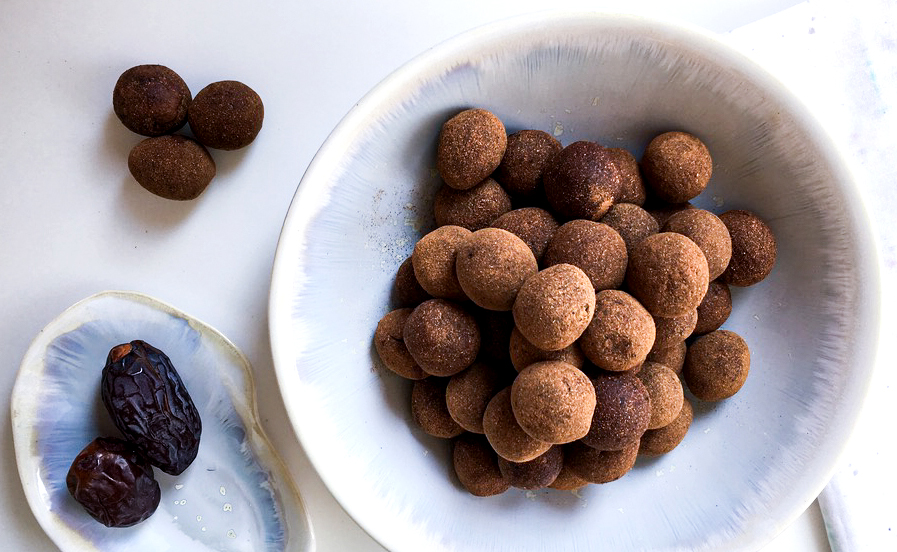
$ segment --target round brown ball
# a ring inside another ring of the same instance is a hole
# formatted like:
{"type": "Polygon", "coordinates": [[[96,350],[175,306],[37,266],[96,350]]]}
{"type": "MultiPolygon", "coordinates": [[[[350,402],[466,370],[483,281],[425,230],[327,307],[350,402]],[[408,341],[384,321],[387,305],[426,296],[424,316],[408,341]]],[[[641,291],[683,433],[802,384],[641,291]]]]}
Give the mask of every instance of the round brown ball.
{"type": "Polygon", "coordinates": [[[627,293],[617,290],[603,290],[596,294],[595,315],[579,340],[580,347],[588,359],[601,369],[612,371],[623,371],[631,369],[644,361],[655,340],[655,332],[654,319],[637,300],[627,293]]]}
{"type": "Polygon", "coordinates": [[[621,174],[621,189],[619,197],[617,201],[621,203],[633,204],[639,206],[644,204],[646,200],[646,192],[638,163],[634,156],[628,151],[622,148],[606,148],[607,152],[612,154],[614,163],[616,164],[621,174]]]}
{"type": "Polygon", "coordinates": [[[595,142],[579,141],[567,146],[553,157],[543,176],[543,184],[547,200],[556,215],[569,219],[584,219],[598,221],[619,197],[622,184],[622,178],[619,169],[614,161],[614,156],[595,142]]]}
{"type": "Polygon", "coordinates": [[[484,433],[491,446],[500,457],[515,462],[523,462],[531,460],[546,452],[552,445],[533,438],[522,429],[513,413],[511,402],[511,387],[506,387],[491,399],[484,413],[483,422],[484,433]]]}
{"type": "Polygon", "coordinates": [[[508,136],[506,150],[500,163],[493,176],[509,193],[520,196],[529,197],[535,196],[541,187],[543,173],[550,159],[562,149],[562,145],[555,137],[548,133],[540,130],[521,130],[508,136]]]}
{"type": "Polygon", "coordinates": [[[552,483],[548,487],[552,489],[566,491],[575,491],[587,486],[589,482],[575,474],[570,468],[567,462],[565,461],[560,472],[552,483]]]}
{"type": "Polygon", "coordinates": [[[227,80],[209,84],[196,95],[188,110],[188,121],[195,138],[207,147],[224,150],[234,150],[242,148],[253,142],[262,128],[264,116],[264,108],[261,98],[252,88],[238,81],[227,80]]]}
{"type": "Polygon", "coordinates": [[[685,399],[679,414],[672,422],[660,428],[647,430],[641,438],[638,452],[643,455],[654,456],[665,454],[671,451],[682,442],[693,420],[693,408],[689,400],[685,399]]]}
{"type": "Polygon", "coordinates": [[[511,397],[512,409],[519,424],[527,434],[540,441],[556,444],[568,443],[581,438],[589,431],[592,415],[595,409],[595,391],[588,377],[580,369],[561,361],[543,361],[531,365],[522,370],[515,379],[511,388],[511,397]]]}
{"type": "Polygon", "coordinates": [[[544,269],[527,279],[519,291],[512,310],[516,326],[527,340],[540,349],[549,351],[563,349],[576,341],[591,321],[594,312],[595,300],[595,292],[590,280],[582,270],[570,264],[559,264],[544,269]]]}
{"type": "Polygon", "coordinates": [[[715,215],[709,211],[701,209],[687,209],[675,213],[668,218],[661,231],[679,233],[691,239],[703,252],[708,264],[709,279],[714,280],[724,272],[730,261],[732,253],[732,242],[725,224],[715,215]]]}
{"type": "Polygon", "coordinates": [[[552,236],[559,226],[553,215],[544,209],[536,207],[526,207],[512,210],[500,216],[491,223],[492,227],[504,229],[518,236],[529,246],[537,260],[541,261],[545,250],[552,236]]]}
{"type": "Polygon", "coordinates": [[[622,283],[625,276],[628,259],[626,244],[616,230],[605,224],[588,220],[578,219],[562,224],[556,231],[549,242],[543,257],[543,266],[547,267],[564,263],[576,266],[584,271],[596,291],[618,288],[622,283]]]}
{"type": "Polygon", "coordinates": [[[758,283],[767,277],[775,264],[777,249],[776,240],[769,226],[754,213],[743,210],[733,210],[723,213],[719,217],[725,225],[730,233],[732,244],[732,254],[730,263],[720,278],[724,283],[741,287],[749,286],[758,283]]]}
{"type": "Polygon", "coordinates": [[[630,291],[653,316],[674,317],[683,315],[697,308],[706,292],[709,283],[707,261],[699,247],[684,235],[668,232],[663,232],[647,237],[634,247],[630,256],[626,276],[626,285],[630,291]]]}
{"type": "Polygon", "coordinates": [[[748,376],[750,364],[750,355],[747,344],[741,336],[729,330],[716,330],[699,338],[688,347],[683,370],[684,380],[689,390],[697,398],[704,401],[719,401],[733,396],[744,384],[748,376]]]}
{"type": "Polygon", "coordinates": [[[637,376],[643,384],[648,392],[651,406],[651,417],[649,422],[648,429],[655,429],[665,426],[673,421],[681,411],[684,398],[684,392],[678,376],[674,371],[665,365],[646,361],[642,366],[637,376]]]}
{"type": "Polygon", "coordinates": [[[472,231],[458,226],[449,225],[439,227],[423,236],[415,245],[412,254],[412,265],[415,277],[422,288],[430,295],[434,297],[462,301],[467,299],[457,279],[455,266],[457,250],[472,231]]]}
{"type": "Polygon", "coordinates": [[[413,358],[424,371],[432,375],[445,377],[454,375],[471,365],[476,358],[480,347],[480,333],[474,317],[462,306],[442,299],[432,299],[422,303],[415,308],[407,319],[403,331],[404,344],[413,358]]]}
{"type": "Polygon", "coordinates": [[[412,418],[426,434],[440,438],[451,438],[459,435],[464,432],[463,428],[453,420],[447,408],[445,391],[449,379],[430,377],[425,379],[415,381],[412,386],[411,407],[412,418]]]}
{"type": "Polygon", "coordinates": [[[660,349],[665,349],[679,342],[683,341],[691,335],[696,325],[698,317],[698,311],[695,309],[681,316],[675,317],[654,317],[655,329],[656,329],[655,340],[651,350],[660,349]]]}
{"type": "Polygon", "coordinates": [[[428,376],[417,364],[405,346],[403,334],[405,323],[412,312],[412,308],[401,308],[390,312],[383,316],[377,325],[374,336],[375,347],[379,357],[387,368],[398,375],[407,379],[416,380],[422,379],[428,376]]]}
{"type": "Polygon", "coordinates": [[[702,141],[695,136],[686,132],[672,131],[660,135],[651,140],[645,150],[641,163],[642,172],[647,186],[656,197],[668,203],[681,203],[686,202],[699,195],[706,187],[711,177],[713,164],[709,151],[702,141]]]}
{"type": "Polygon", "coordinates": [[[647,429],[651,416],[650,398],[646,389],[639,379],[633,374],[627,372],[616,374],[601,374],[592,379],[596,394],[596,406],[588,434],[581,439],[583,443],[598,450],[621,450],[637,441],[647,429]]]}
{"type": "Polygon", "coordinates": [[[732,311],[732,301],[731,292],[729,286],[719,280],[715,280],[709,283],[708,289],[705,295],[697,309],[698,318],[693,333],[695,335],[703,335],[718,329],[723,325],[730,315],[732,311]]]}
{"type": "Polygon", "coordinates": [[[507,146],[507,137],[504,125],[495,115],[484,109],[475,108],[462,111],[444,123],[438,139],[437,152],[437,169],[445,183],[454,188],[461,190],[469,189],[484,180],[499,166],[507,146]]]}
{"type": "Polygon", "coordinates": [[[611,207],[607,213],[602,217],[601,222],[616,230],[625,243],[628,253],[638,243],[647,237],[659,232],[659,225],[656,219],[640,206],[630,203],[617,203],[611,207]]]}
{"type": "Polygon", "coordinates": [[[128,168],[133,177],[143,188],[156,195],[170,200],[192,200],[199,196],[207,187],[216,174],[215,162],[207,150],[201,144],[187,137],[178,135],[166,135],[144,139],[133,147],[128,158],[128,168]]]}
{"type": "Polygon", "coordinates": [[[687,345],[684,340],[663,349],[653,349],[647,356],[646,361],[662,364],[672,369],[675,373],[679,374],[682,370],[687,349],[687,345]]]}
{"type": "Polygon", "coordinates": [[[635,441],[626,445],[621,450],[611,450],[603,451],[592,448],[581,442],[573,443],[565,447],[565,453],[566,463],[572,472],[584,480],[591,483],[600,484],[608,483],[621,478],[633,468],[637,459],[639,442],[635,441]]]}
{"type": "Polygon", "coordinates": [[[470,433],[465,433],[453,440],[453,468],[462,486],[474,496],[483,497],[498,495],[508,490],[511,486],[499,469],[497,456],[484,436],[470,433]]]}
{"type": "Polygon", "coordinates": [[[484,362],[474,362],[471,366],[450,378],[446,390],[446,404],[451,417],[465,430],[476,433],[483,433],[483,418],[486,407],[494,395],[505,386],[502,371],[484,362]]]}
{"type": "Polygon", "coordinates": [[[520,288],[527,279],[538,272],[538,264],[529,246],[521,239],[508,231],[496,228],[483,228],[468,235],[458,247],[455,264],[457,280],[466,296],[477,305],[486,309],[500,311],[510,311],[520,288]]]}
{"type": "Polygon", "coordinates": [[[459,190],[444,184],[437,192],[433,202],[435,222],[438,226],[451,225],[461,226],[472,231],[487,227],[498,217],[511,210],[511,198],[505,191],[493,178],[487,178],[469,189],[459,190]]]}
{"type": "Polygon", "coordinates": [[[394,282],[394,293],[395,303],[400,307],[414,307],[426,300],[432,298],[421,286],[414,274],[411,257],[409,256],[399,265],[394,282]]]}
{"type": "Polygon", "coordinates": [[[113,111],[126,128],[134,132],[146,136],[160,136],[174,132],[184,126],[192,96],[188,86],[178,74],[169,68],[161,65],[140,65],[130,68],[121,74],[113,89],[113,111]]]}
{"type": "Polygon", "coordinates": [[[512,462],[502,458],[498,459],[499,468],[502,474],[512,487],[527,490],[538,490],[549,486],[557,477],[563,466],[564,460],[563,449],[559,446],[552,446],[546,452],[534,459],[526,462],[512,462]]]}
{"type": "Polygon", "coordinates": [[[530,365],[537,362],[553,360],[563,361],[581,370],[585,362],[585,356],[576,343],[556,351],[545,351],[538,348],[525,339],[522,333],[515,327],[510,334],[509,349],[510,359],[515,370],[519,372],[530,365]]]}

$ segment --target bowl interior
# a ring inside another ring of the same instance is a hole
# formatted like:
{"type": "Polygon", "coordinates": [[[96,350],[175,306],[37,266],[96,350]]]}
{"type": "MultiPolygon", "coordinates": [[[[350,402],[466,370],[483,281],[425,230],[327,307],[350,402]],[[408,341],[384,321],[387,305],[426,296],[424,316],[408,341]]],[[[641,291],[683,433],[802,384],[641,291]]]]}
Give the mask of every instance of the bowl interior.
{"type": "Polygon", "coordinates": [[[296,433],[329,489],[359,524],[390,550],[670,550],[751,549],[772,538],[806,508],[826,482],[855,419],[869,378],[877,321],[877,268],[864,212],[842,161],[816,123],[780,84],[738,54],[699,31],[636,17],[590,15],[521,18],[476,30],[423,54],[386,79],[353,109],[324,144],[303,178],[288,214],[275,261],[270,308],[271,334],[278,379],[296,433]],[[769,278],[755,287],[733,290],[734,312],[725,327],[744,336],[752,351],[751,373],[744,388],[730,401],[699,406],[686,440],[670,454],[640,463],[621,480],[574,493],[513,491],[483,500],[468,495],[453,476],[449,444],[423,435],[409,418],[410,384],[382,369],[372,345],[373,328],[389,309],[394,274],[419,237],[433,227],[431,200],[441,181],[435,171],[435,144],[441,123],[462,108],[488,108],[502,119],[509,132],[531,127],[554,133],[565,145],[580,139],[628,149],[638,157],[651,137],[666,130],[688,130],[703,139],[714,157],[714,174],[707,190],[693,203],[717,213],[738,207],[755,211],[769,223],[778,238],[778,263],[769,278]]]}

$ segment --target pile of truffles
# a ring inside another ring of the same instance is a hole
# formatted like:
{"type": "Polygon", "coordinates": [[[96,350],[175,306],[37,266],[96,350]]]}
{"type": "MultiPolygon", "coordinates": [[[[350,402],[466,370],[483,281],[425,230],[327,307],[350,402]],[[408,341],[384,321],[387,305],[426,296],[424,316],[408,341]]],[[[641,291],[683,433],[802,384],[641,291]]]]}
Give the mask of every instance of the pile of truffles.
{"type": "Polygon", "coordinates": [[[215,162],[207,149],[236,150],[249,145],[261,131],[264,115],[263,105],[258,93],[239,81],[220,81],[207,85],[194,98],[184,80],[172,70],[162,65],[138,65],[127,70],[118,78],[113,91],[113,110],[121,122],[134,133],[149,137],[136,145],[129,154],[128,167],[135,180],[149,192],[167,199],[178,200],[193,200],[204,191],[216,174],[215,162]],[[189,123],[194,138],[174,133],[189,123]]]}
{"type": "Polygon", "coordinates": [[[620,478],[632,468],[638,455],[667,454],[683,440],[694,416],[690,400],[719,401],[734,395],[747,380],[750,354],[743,338],[721,328],[733,308],[729,286],[750,286],[766,278],[775,263],[776,243],[770,228],[753,213],[737,209],[717,215],[688,203],[707,187],[713,166],[707,147],[694,135],[678,131],[661,134],[649,142],[640,163],[628,151],[582,140],[563,147],[554,136],[539,130],[524,130],[508,135],[502,122],[488,110],[468,109],[446,121],[440,132],[436,161],[444,185],[435,196],[434,213],[438,227],[421,238],[397,271],[394,293],[398,308],[382,317],[373,336],[380,359],[393,373],[413,381],[411,411],[414,421],[429,435],[453,440],[453,465],[459,481],[472,495],[489,496],[514,488],[575,490],[590,483],[606,483],[620,478]]]}

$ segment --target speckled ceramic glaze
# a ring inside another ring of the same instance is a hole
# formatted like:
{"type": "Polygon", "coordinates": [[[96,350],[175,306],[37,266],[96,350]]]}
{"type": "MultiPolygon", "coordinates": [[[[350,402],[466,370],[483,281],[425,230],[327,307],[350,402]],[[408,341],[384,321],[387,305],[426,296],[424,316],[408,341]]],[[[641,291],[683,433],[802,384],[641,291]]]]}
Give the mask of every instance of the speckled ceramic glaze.
{"type": "Polygon", "coordinates": [[[270,302],[270,328],[279,383],[296,432],[316,469],[341,504],[373,536],[391,551],[662,551],[755,550],[804,512],[828,480],[857,417],[869,381],[878,326],[878,275],[875,251],[864,210],[845,164],[818,124],[786,89],[757,66],[704,32],[636,17],[595,14],[546,15],[541,13],[476,30],[431,49],[394,73],[359,102],[324,143],[300,184],[285,223],[275,263],[270,302]],[[751,374],[736,397],[716,404],[697,404],[694,423],[681,446],[659,459],[643,460],[623,479],[578,492],[513,490],[494,498],[476,498],[463,491],[452,472],[449,443],[425,436],[410,419],[409,384],[380,367],[371,341],[378,320],[389,310],[394,273],[420,236],[433,227],[431,200],[440,183],[433,156],[441,123],[460,110],[474,106],[492,110],[511,132],[529,127],[551,132],[565,144],[584,139],[629,149],[638,158],[651,137],[668,130],[688,130],[703,139],[714,157],[714,177],[695,205],[717,212],[735,208],[752,209],[768,222],[778,238],[778,263],[767,280],[751,288],[733,290],[734,312],[724,327],[742,334],[752,349],[751,374]]]}
{"type": "Polygon", "coordinates": [[[259,426],[255,406],[255,392],[248,360],[223,336],[210,327],[149,296],[125,292],[105,292],[90,297],[72,306],[40,332],[24,357],[12,396],[12,418],[18,467],[28,502],[41,526],[63,551],[144,552],[184,551],[309,552],[314,549],[314,540],[302,501],[284,467],[259,426]],[[74,458],[83,447],[97,436],[119,436],[100,399],[100,377],[108,352],[113,346],[140,338],[165,352],[174,364],[199,411],[204,426],[198,456],[186,471],[177,477],[154,470],[162,492],[160,506],[148,520],[129,528],[108,528],[91,518],[69,494],[64,479],[74,458]]]}

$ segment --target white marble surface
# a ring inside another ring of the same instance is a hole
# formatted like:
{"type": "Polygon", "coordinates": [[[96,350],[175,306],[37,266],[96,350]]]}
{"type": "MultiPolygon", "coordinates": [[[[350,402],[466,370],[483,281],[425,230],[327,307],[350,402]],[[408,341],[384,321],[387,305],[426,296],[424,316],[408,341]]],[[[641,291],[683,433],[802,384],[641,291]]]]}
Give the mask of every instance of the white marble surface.
{"type": "MultiPolygon", "coordinates": [[[[477,2],[472,0],[320,3],[277,1],[261,5],[231,0],[129,2],[108,0],[88,2],[5,0],[0,7],[0,171],[0,352],[0,398],[7,421],[0,426],[0,526],[6,550],[56,551],[26,506],[15,463],[7,406],[16,370],[31,339],[51,318],[73,303],[102,289],[132,289],[151,294],[212,324],[240,347],[254,365],[263,424],[287,463],[309,507],[321,552],[383,550],[344,514],[317,477],[289,427],[272,369],[266,322],[266,306],[271,264],[281,223],[301,174],[326,136],[355,101],[392,70],[427,47],[471,27],[514,14],[546,8],[545,3],[531,0],[477,2]],[[112,85],[123,69],[139,63],[164,63],[179,72],[195,92],[212,80],[238,79],[255,88],[265,101],[266,123],[257,141],[244,152],[214,152],[220,174],[202,197],[192,203],[172,203],[149,195],[133,183],[126,169],[127,151],[140,139],[120,126],[110,109],[112,85]]],[[[856,1],[848,12],[833,0],[799,3],[786,0],[728,3],[699,0],[671,3],[649,0],[627,8],[686,20],[729,35],[732,42],[761,61],[805,98],[843,142],[845,151],[858,165],[881,239],[885,289],[895,270],[895,241],[888,224],[893,219],[895,167],[886,161],[897,142],[890,134],[895,116],[894,44],[886,32],[894,10],[886,0],[856,1]],[[849,43],[870,55],[859,59],[849,43]],[[868,103],[855,93],[861,84],[868,103]]],[[[893,419],[893,375],[879,369],[867,412],[840,472],[870,490],[894,483],[884,469],[895,457],[871,428],[877,419],[893,419]]],[[[763,551],[821,551],[830,549],[817,503],[763,551]]],[[[558,0],[551,8],[615,8],[615,2],[558,0]]],[[[874,533],[896,518],[891,510],[864,516],[874,533]]]]}

